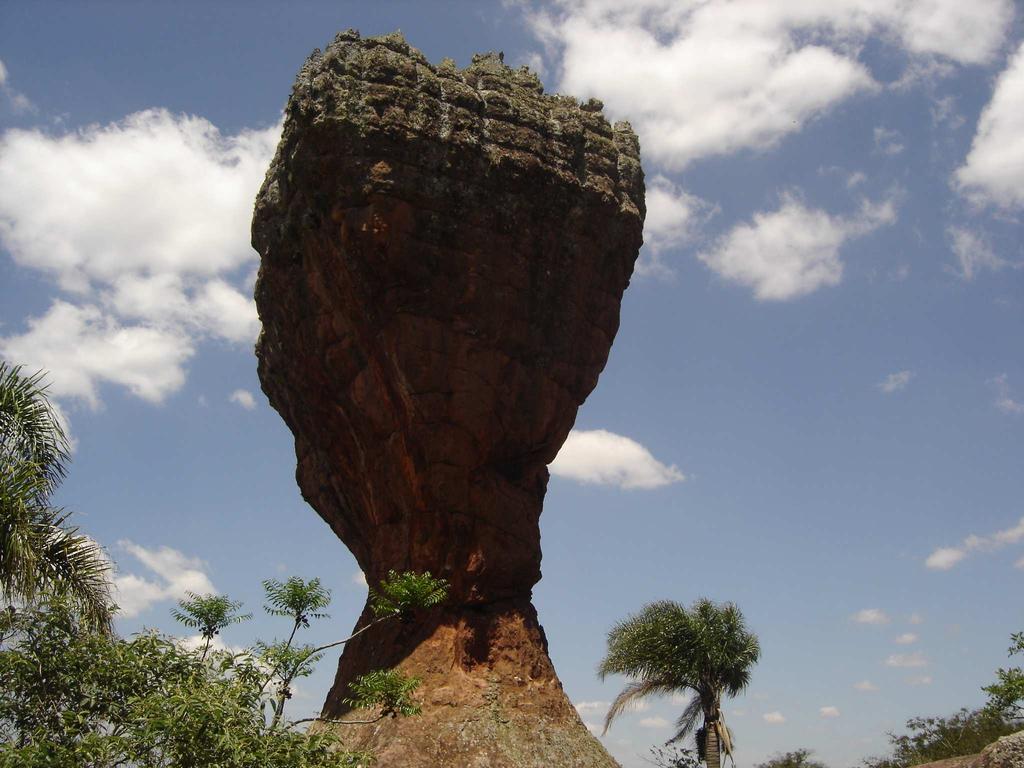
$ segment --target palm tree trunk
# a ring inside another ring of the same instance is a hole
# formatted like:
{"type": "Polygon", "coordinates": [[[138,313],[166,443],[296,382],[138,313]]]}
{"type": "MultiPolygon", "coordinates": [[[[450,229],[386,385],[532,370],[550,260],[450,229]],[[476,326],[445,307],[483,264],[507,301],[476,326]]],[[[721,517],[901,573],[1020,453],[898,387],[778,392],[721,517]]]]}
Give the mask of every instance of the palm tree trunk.
{"type": "Polygon", "coordinates": [[[720,747],[717,730],[715,726],[715,722],[705,722],[706,740],[705,759],[707,768],[721,768],[720,747]]]}

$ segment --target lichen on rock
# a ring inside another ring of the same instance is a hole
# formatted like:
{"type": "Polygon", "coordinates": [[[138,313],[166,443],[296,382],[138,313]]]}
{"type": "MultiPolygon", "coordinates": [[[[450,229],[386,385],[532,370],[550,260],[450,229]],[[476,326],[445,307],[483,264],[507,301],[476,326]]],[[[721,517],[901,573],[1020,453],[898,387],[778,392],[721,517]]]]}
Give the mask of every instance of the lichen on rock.
{"type": "Polygon", "coordinates": [[[599,102],[546,94],[535,73],[506,66],[500,54],[480,54],[463,70],[447,59],[435,67],[398,33],[367,39],[350,29],[303,64],[288,103],[283,136],[257,201],[252,240],[262,259],[255,297],[264,329],[257,347],[262,387],[295,436],[298,482],[304,496],[353,553],[372,585],[391,569],[429,571],[452,583],[450,604],[418,623],[377,626],[346,648],[325,714],[341,714],[348,680],[375,667],[396,665],[423,678],[423,715],[346,732],[349,741],[377,749],[380,766],[610,766],[615,764],[584,728],[554,673],[530,597],[540,574],[539,517],[552,461],[603,368],[618,327],[620,303],[641,244],[645,194],[637,139],[627,123],[608,124],[599,102]]]}

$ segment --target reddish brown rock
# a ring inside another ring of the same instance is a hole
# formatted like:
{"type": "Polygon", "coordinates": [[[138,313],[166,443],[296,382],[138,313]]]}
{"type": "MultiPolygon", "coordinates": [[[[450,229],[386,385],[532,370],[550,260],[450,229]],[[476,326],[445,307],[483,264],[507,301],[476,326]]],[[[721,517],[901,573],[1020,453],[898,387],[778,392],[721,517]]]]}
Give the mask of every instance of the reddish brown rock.
{"type": "Polygon", "coordinates": [[[390,766],[612,766],[616,764],[586,730],[560,688],[530,596],[540,576],[539,519],[551,462],[572,426],[579,406],[596,385],[618,327],[620,302],[640,246],[644,205],[638,143],[628,124],[608,125],[598,103],[544,94],[535,74],[506,67],[498,54],[479,56],[463,71],[447,60],[435,68],[398,34],[365,39],[350,30],[305,62],[288,104],[283,137],[256,204],[252,241],[263,258],[255,296],[264,328],[257,350],[263,389],[295,435],[299,485],[304,496],[351,550],[372,584],[390,569],[425,571],[446,577],[453,587],[447,607],[416,622],[379,625],[346,648],[323,713],[339,717],[349,680],[376,667],[397,666],[422,678],[423,715],[344,731],[347,743],[374,749],[383,768],[390,766]]]}

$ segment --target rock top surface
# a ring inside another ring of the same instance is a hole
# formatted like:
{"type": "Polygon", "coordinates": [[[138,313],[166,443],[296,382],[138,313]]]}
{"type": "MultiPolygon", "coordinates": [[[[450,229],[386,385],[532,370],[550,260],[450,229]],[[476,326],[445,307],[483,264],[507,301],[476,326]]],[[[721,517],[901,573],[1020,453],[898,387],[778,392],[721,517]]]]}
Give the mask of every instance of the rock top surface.
{"type": "Polygon", "coordinates": [[[295,436],[298,482],[304,496],[353,553],[372,585],[391,569],[427,571],[450,580],[450,605],[419,627],[380,625],[346,648],[325,713],[338,715],[349,679],[376,667],[397,665],[424,678],[424,715],[364,730],[356,742],[379,748],[380,765],[607,766],[615,764],[585,730],[560,688],[529,596],[540,575],[539,517],[548,479],[547,464],[554,458],[604,366],[619,323],[619,307],[643,238],[644,190],[637,138],[627,123],[608,124],[598,102],[546,94],[534,73],[505,66],[500,54],[477,55],[464,70],[447,60],[434,67],[398,33],[369,39],[348,30],[302,65],[287,107],[283,137],[256,203],[252,241],[262,258],[255,298],[264,328],[257,349],[262,387],[295,436]]]}

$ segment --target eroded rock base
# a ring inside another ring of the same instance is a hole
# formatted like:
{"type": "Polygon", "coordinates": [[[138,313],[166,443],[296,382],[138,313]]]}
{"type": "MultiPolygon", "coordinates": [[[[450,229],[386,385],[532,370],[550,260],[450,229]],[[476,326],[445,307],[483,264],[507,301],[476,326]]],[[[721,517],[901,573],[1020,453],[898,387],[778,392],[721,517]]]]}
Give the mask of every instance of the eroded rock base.
{"type": "Polygon", "coordinates": [[[546,640],[532,604],[524,600],[454,609],[418,617],[407,623],[382,624],[353,641],[341,660],[337,679],[325,705],[324,717],[346,720],[372,719],[373,713],[348,710],[343,704],[349,680],[371,669],[395,666],[423,680],[418,694],[424,710],[419,716],[383,720],[367,725],[333,725],[348,748],[368,749],[376,755],[378,768],[618,768],[618,764],[586,729],[565,694],[548,656],[546,640]]]}

